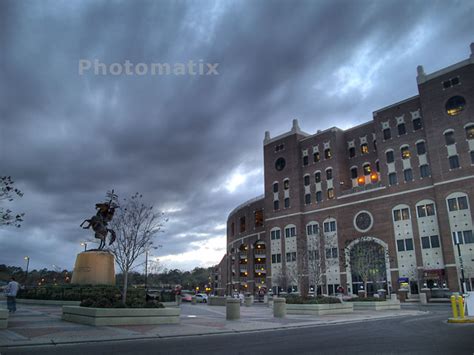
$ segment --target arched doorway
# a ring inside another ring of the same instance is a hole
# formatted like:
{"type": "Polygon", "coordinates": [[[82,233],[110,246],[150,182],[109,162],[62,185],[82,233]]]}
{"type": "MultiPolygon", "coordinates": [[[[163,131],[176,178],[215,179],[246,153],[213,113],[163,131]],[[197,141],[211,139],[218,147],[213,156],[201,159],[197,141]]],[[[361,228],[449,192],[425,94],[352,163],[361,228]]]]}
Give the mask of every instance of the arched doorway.
{"type": "Polygon", "coordinates": [[[379,239],[372,237],[362,237],[351,242],[345,249],[346,259],[347,286],[352,288],[352,293],[357,294],[359,290],[365,290],[368,296],[372,296],[379,289],[384,289],[390,293],[391,278],[390,280],[390,268],[387,244],[379,239]]]}

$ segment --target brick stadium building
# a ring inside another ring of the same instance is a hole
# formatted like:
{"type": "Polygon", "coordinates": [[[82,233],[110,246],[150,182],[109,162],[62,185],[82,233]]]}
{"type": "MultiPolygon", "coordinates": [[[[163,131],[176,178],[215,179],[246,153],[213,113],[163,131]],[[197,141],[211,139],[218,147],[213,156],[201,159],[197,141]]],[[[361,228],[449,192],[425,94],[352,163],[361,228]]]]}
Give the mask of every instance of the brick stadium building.
{"type": "Polygon", "coordinates": [[[215,281],[219,295],[238,291],[256,293],[261,288],[292,292],[306,290],[332,294],[341,285],[347,293],[355,293],[363,287],[370,293],[381,287],[391,290],[399,289],[401,283],[409,283],[411,293],[417,293],[420,287],[444,287],[459,291],[462,277],[460,254],[462,259],[464,278],[468,288],[474,289],[474,247],[473,224],[474,194],[474,44],[471,44],[470,58],[428,75],[420,65],[417,74],[418,95],[375,111],[371,121],[346,130],[335,127],[311,134],[301,131],[295,119],[291,131],[272,138],[266,131],[264,142],[264,162],[265,188],[264,195],[243,203],[230,213],[227,223],[227,254],[216,269],[215,281]]]}

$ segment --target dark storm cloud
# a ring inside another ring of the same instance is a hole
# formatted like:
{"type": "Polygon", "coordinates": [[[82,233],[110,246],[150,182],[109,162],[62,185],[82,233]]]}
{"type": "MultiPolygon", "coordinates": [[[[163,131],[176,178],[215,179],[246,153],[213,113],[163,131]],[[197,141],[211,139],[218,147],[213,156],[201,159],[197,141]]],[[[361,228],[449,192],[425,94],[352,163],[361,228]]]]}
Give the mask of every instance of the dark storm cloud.
{"type": "MultiPolygon", "coordinates": [[[[13,175],[26,196],[13,207],[27,212],[25,223],[20,230],[4,229],[0,231],[0,263],[20,264],[24,254],[31,254],[34,267],[53,263],[71,268],[80,241],[91,237],[77,226],[93,212],[94,203],[103,198],[106,190],[113,188],[123,197],[140,190],[158,209],[172,209],[167,225],[158,242],[164,246],[158,254],[169,255],[193,250],[198,242],[225,235],[225,231],[216,227],[225,223],[228,213],[239,203],[263,192],[262,175],[252,174],[234,192],[225,188],[233,174],[251,172],[262,167],[262,142],[264,130],[270,130],[275,135],[289,129],[292,118],[299,117],[302,129],[312,132],[335,125],[347,126],[371,120],[371,111],[416,93],[415,71],[417,64],[424,64],[429,72],[467,57],[473,20],[473,5],[460,1],[454,6],[442,2],[382,1],[324,1],[144,2],[51,2],[1,1],[0,6],[0,56],[1,174],[13,175]],[[129,61],[136,63],[204,61],[219,64],[220,76],[95,76],[92,71],[78,76],[79,59],[98,60],[107,64],[129,61]]],[[[224,248],[224,239],[217,247],[224,248]]]]}

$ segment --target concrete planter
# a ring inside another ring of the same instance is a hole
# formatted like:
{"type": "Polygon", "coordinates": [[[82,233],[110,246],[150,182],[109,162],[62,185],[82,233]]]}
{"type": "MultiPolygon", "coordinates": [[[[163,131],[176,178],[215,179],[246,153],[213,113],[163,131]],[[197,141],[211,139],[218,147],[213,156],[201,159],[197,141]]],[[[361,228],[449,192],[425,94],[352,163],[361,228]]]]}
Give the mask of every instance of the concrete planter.
{"type": "Polygon", "coordinates": [[[354,304],[354,310],[373,310],[377,311],[384,310],[391,310],[400,309],[400,301],[396,300],[397,301],[390,300],[386,301],[379,301],[381,302],[374,301],[354,302],[350,302],[354,304]]]}
{"type": "Polygon", "coordinates": [[[226,304],[226,297],[214,296],[210,296],[208,299],[208,305],[211,306],[225,306],[226,304]]]}
{"type": "Polygon", "coordinates": [[[352,302],[344,302],[346,303],[324,304],[286,304],[286,314],[294,314],[317,315],[337,314],[346,313],[352,313],[354,308],[352,302]]]}
{"type": "Polygon", "coordinates": [[[19,304],[28,304],[41,305],[45,305],[74,306],[78,306],[82,302],[78,301],[72,301],[54,300],[50,300],[30,299],[21,299],[17,298],[16,301],[19,304]]]}
{"type": "Polygon", "coordinates": [[[0,309],[0,329],[6,329],[8,324],[8,321],[9,313],[7,309],[0,309]]]}
{"type": "Polygon", "coordinates": [[[63,306],[63,310],[62,319],[67,321],[96,326],[121,325],[142,325],[165,324],[179,324],[180,308],[95,308],[72,306],[63,306]]]}

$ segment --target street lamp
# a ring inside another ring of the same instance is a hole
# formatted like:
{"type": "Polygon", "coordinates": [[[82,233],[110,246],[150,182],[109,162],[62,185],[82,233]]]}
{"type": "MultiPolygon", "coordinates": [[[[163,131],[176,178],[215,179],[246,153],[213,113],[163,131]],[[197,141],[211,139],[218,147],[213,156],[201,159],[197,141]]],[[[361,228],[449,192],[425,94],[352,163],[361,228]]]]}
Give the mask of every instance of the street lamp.
{"type": "Polygon", "coordinates": [[[84,246],[84,251],[87,251],[87,243],[85,242],[83,242],[82,241],[81,246],[84,246]]]}
{"type": "Polygon", "coordinates": [[[29,266],[30,257],[29,256],[25,256],[24,259],[24,261],[25,259],[27,263],[26,268],[25,283],[25,287],[27,283],[28,272],[29,266]]]}

